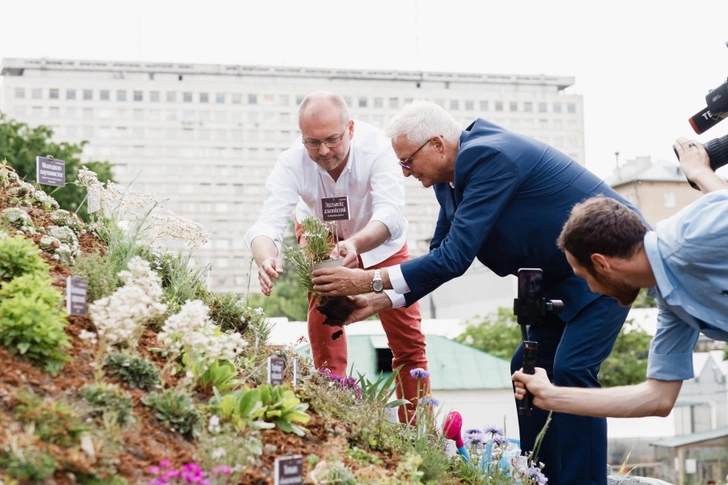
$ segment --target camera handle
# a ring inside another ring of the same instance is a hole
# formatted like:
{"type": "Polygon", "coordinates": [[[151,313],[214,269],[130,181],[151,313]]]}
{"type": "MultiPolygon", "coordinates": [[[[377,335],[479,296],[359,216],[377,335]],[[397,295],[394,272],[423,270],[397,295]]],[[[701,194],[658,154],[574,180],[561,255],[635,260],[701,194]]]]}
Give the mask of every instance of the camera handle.
{"type": "MultiPolygon", "coordinates": [[[[523,357],[522,368],[524,373],[532,375],[535,373],[535,368],[538,349],[538,342],[528,340],[527,333],[525,325],[521,325],[521,331],[523,343],[523,357]]],[[[518,408],[519,415],[526,416],[530,416],[532,412],[532,406],[533,396],[527,388],[525,388],[526,393],[518,408]]]]}

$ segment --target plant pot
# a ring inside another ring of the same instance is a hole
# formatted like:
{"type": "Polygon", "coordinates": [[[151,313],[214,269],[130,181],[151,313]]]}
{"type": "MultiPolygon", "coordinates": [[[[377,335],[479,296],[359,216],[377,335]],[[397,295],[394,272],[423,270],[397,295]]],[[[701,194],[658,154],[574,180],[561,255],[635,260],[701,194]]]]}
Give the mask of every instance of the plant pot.
{"type": "Polygon", "coordinates": [[[344,261],[342,257],[341,259],[331,259],[319,262],[313,264],[313,270],[321,269],[326,268],[339,267],[343,265],[344,261]]]}

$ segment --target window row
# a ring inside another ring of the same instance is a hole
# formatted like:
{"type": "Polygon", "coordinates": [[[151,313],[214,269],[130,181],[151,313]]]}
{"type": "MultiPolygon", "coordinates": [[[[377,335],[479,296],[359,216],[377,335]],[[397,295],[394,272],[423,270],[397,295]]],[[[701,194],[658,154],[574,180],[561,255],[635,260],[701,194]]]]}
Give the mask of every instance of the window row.
{"type": "MultiPolygon", "coordinates": [[[[146,101],[175,103],[179,101],[184,103],[221,104],[233,104],[290,106],[293,99],[296,107],[303,101],[303,95],[289,95],[225,93],[182,91],[108,90],[78,89],[65,89],[63,93],[60,88],[49,88],[48,99],[55,100],[63,98],[67,100],[77,100],[75,99],[125,102],[129,101],[140,102],[146,101]]],[[[446,109],[453,111],[485,112],[492,111],[555,113],[577,114],[577,104],[572,102],[549,102],[460,99],[434,99],[435,103],[446,109]]],[[[387,97],[361,97],[343,96],[350,108],[400,109],[404,104],[412,102],[414,98],[387,97]]],[[[32,88],[30,94],[31,99],[43,99],[43,88],[32,88]]],[[[26,99],[26,87],[15,87],[15,99],[26,99]]]]}

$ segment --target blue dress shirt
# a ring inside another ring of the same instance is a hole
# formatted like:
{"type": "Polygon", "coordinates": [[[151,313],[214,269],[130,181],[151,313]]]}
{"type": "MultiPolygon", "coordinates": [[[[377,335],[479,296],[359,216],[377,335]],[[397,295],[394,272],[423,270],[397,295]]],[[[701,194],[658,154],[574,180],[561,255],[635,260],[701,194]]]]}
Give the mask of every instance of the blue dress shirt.
{"type": "Polygon", "coordinates": [[[654,231],[648,232],[644,238],[645,250],[657,282],[657,292],[653,287],[649,293],[657,299],[659,309],[656,335],[650,344],[647,377],[662,380],[685,380],[693,377],[692,353],[700,333],[716,340],[728,341],[728,188],[707,194],[669,218],[657,224],[654,231]]]}

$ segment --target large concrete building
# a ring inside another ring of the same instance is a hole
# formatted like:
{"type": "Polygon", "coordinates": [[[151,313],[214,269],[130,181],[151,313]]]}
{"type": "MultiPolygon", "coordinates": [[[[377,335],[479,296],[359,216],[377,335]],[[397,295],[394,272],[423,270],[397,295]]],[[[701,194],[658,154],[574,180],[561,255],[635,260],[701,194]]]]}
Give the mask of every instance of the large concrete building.
{"type": "MultiPolygon", "coordinates": [[[[339,92],[349,104],[353,117],[381,127],[405,104],[416,99],[429,99],[441,105],[465,125],[480,116],[555,146],[584,164],[583,97],[565,92],[574,82],[573,77],[432,72],[325,69],[253,66],[6,58],[1,63],[0,109],[13,118],[34,125],[51,125],[58,139],[72,142],[89,141],[83,157],[113,162],[115,177],[122,185],[134,181],[132,188],[161,195],[167,208],[200,223],[212,233],[212,240],[195,255],[199,260],[213,264],[212,288],[244,294],[249,283],[250,255],[243,247],[242,237],[261,209],[265,181],[279,153],[298,137],[297,108],[306,93],[322,89],[339,92]]],[[[414,256],[426,251],[439,208],[431,191],[408,179],[406,215],[409,221],[408,239],[414,256]]],[[[506,300],[512,298],[512,288],[508,284],[506,300]]],[[[254,289],[258,278],[250,278],[254,289]]]]}

